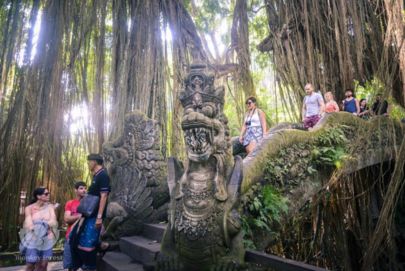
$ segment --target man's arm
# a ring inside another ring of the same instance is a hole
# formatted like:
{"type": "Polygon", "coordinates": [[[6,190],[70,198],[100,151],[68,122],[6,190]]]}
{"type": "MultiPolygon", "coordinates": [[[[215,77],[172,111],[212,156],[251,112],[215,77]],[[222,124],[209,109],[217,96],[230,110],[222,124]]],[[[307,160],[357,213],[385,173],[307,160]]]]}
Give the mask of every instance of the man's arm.
{"type": "Polygon", "coordinates": [[[306,111],[306,109],[305,98],[303,103],[302,110],[302,119],[304,122],[306,111]]]}
{"type": "Polygon", "coordinates": [[[325,109],[325,104],[322,96],[320,95],[318,99],[318,101],[320,108],[319,115],[322,115],[324,113],[325,109]]]}
{"type": "Polygon", "coordinates": [[[70,210],[65,210],[64,215],[64,221],[68,224],[70,225],[77,221],[80,217],[81,219],[81,214],[79,213],[75,215],[72,215],[70,210]]]}
{"type": "Polygon", "coordinates": [[[108,192],[100,192],[100,199],[99,208],[97,216],[96,225],[97,228],[100,228],[102,224],[102,217],[107,201],[108,196],[108,192]]]}

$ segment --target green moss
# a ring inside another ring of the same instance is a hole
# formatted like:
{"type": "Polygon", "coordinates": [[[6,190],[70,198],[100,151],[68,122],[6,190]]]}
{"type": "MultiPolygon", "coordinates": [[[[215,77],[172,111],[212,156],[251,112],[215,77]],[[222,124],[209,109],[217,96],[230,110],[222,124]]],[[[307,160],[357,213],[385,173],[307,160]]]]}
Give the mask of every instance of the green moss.
{"type": "MultiPolygon", "coordinates": [[[[324,225],[323,215],[332,212],[342,196],[329,189],[342,180],[344,176],[365,167],[381,163],[395,156],[395,150],[402,141],[405,130],[405,126],[396,121],[386,117],[376,117],[366,121],[347,113],[330,114],[316,129],[307,132],[295,130],[282,130],[265,139],[255,157],[245,159],[244,164],[244,176],[241,206],[245,246],[292,258],[302,255],[310,255],[313,249],[317,249],[325,243],[314,245],[324,225]],[[314,233],[314,226],[316,221],[317,229],[314,233]],[[329,208],[325,213],[322,208],[329,208]]],[[[335,240],[330,240],[328,246],[335,248],[335,240]]],[[[328,226],[333,228],[337,224],[333,223],[328,226]]],[[[339,221],[343,220],[345,216],[339,216],[339,221]]],[[[346,199],[351,196],[345,191],[346,199]]],[[[324,232],[332,232],[330,228],[324,232]]]]}
{"type": "MultiPolygon", "coordinates": [[[[363,151],[360,147],[364,149],[376,147],[374,145],[384,140],[390,140],[386,144],[395,144],[395,140],[402,140],[404,126],[398,122],[386,117],[376,117],[368,121],[362,119],[346,112],[329,114],[322,122],[318,128],[311,131],[304,131],[289,129],[283,130],[273,134],[263,142],[260,150],[252,160],[244,163],[244,179],[242,185],[242,193],[246,193],[252,185],[262,180],[264,175],[268,174],[269,160],[276,159],[283,155],[282,150],[290,148],[300,151],[302,145],[312,146],[324,146],[322,150],[315,150],[313,154],[320,165],[334,166],[339,168],[343,166],[345,158],[349,158],[345,153],[354,153],[363,151]],[[327,135],[331,135],[330,140],[335,140],[334,145],[330,144],[328,145],[337,149],[326,149],[328,142],[321,142],[322,138],[328,140],[327,135]],[[343,147],[348,147],[348,149],[340,148],[343,142],[335,141],[342,139],[343,135],[339,130],[343,131],[346,138],[349,142],[343,144],[343,147]],[[353,146],[352,141],[360,142],[353,146]],[[360,141],[364,138],[364,142],[360,141]]],[[[290,158],[295,159],[295,157],[290,158]]]]}

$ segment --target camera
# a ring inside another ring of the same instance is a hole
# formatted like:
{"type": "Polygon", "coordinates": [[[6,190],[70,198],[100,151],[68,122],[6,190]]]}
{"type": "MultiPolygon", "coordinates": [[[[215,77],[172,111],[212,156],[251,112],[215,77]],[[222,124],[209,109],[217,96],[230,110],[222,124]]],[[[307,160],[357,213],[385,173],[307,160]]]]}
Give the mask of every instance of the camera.
{"type": "Polygon", "coordinates": [[[250,126],[251,125],[251,121],[249,120],[250,121],[246,121],[245,124],[246,126],[250,126]]]}

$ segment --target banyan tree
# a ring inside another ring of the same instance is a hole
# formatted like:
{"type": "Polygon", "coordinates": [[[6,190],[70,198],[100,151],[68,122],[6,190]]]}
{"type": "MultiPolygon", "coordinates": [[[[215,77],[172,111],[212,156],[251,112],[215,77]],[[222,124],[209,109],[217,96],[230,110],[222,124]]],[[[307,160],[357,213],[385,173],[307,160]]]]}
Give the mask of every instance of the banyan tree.
{"type": "MultiPolygon", "coordinates": [[[[244,101],[246,96],[263,94],[256,71],[262,67],[254,62],[259,56],[274,72],[274,92],[267,91],[262,100],[278,99],[269,95],[276,92],[293,122],[299,120],[305,84],[311,81],[320,91],[332,90],[339,101],[347,88],[362,87],[376,81],[372,96],[379,92],[402,111],[405,106],[405,36],[404,2],[400,0],[252,0],[205,0],[0,0],[0,199],[5,208],[0,208],[0,250],[14,250],[18,244],[17,231],[23,217],[23,210],[33,189],[38,186],[48,186],[54,201],[64,204],[72,195],[72,185],[76,180],[89,178],[84,157],[89,152],[102,152],[105,142],[112,142],[125,132],[125,119],[128,113],[144,114],[139,119],[152,119],[159,131],[157,151],[160,162],[170,156],[185,158],[183,135],[181,124],[183,112],[180,99],[183,83],[192,63],[209,68],[215,81],[225,86],[224,99],[229,107],[223,108],[224,114],[234,115],[226,125],[238,129],[244,113],[244,101]],[[224,26],[227,32],[222,34],[220,42],[214,33],[224,26]],[[262,11],[264,24],[253,24],[262,11]],[[260,40],[252,35],[253,30],[261,33],[260,40]],[[221,42],[225,50],[218,50],[221,42]]],[[[341,217],[333,217],[322,211],[332,207],[321,202],[330,196],[322,189],[302,213],[293,217],[302,231],[286,227],[277,230],[290,230],[279,243],[297,242],[287,250],[282,250],[276,245],[264,247],[269,252],[328,267],[337,267],[331,258],[335,253],[345,258],[341,267],[356,270],[359,258],[364,270],[385,260],[395,267],[395,235],[399,209],[403,204],[405,140],[395,143],[395,158],[391,164],[363,169],[356,175],[347,176],[337,168],[325,185],[334,188],[334,208],[340,212],[341,217]],[[368,207],[370,184],[383,184],[378,195],[380,211],[375,220],[364,223],[364,213],[361,209],[368,207]],[[333,238],[319,240],[320,233],[337,225],[345,232],[340,236],[335,230],[333,238]],[[345,219],[351,223],[350,231],[334,219],[345,219]],[[359,208],[348,215],[343,211],[347,206],[359,208]],[[364,232],[371,238],[366,241],[360,238],[364,232]],[[378,174],[376,183],[368,180],[378,174]],[[359,254],[349,256],[354,251],[359,254]]],[[[351,147],[365,144],[370,140],[363,135],[360,139],[352,136],[351,147]]],[[[375,121],[372,127],[379,129],[387,123],[375,121]]],[[[292,152],[301,150],[292,148],[291,160],[296,159],[292,152]]]]}

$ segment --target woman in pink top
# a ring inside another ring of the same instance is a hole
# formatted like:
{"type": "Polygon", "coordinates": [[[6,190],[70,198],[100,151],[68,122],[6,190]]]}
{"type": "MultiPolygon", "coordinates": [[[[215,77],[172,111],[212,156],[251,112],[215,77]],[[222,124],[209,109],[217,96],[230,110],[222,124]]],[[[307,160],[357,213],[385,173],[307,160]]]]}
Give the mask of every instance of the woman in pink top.
{"type": "Polygon", "coordinates": [[[339,107],[335,100],[334,99],[332,92],[329,91],[324,94],[324,95],[326,102],[325,107],[325,111],[326,113],[339,112],[339,107]]]}
{"type": "Polygon", "coordinates": [[[58,227],[54,205],[49,203],[49,190],[43,187],[39,187],[34,190],[33,199],[30,205],[25,208],[25,219],[23,228],[20,232],[21,242],[21,250],[26,259],[26,271],[34,270],[34,269],[39,271],[46,270],[48,262],[52,256],[52,249],[58,238],[57,225],[58,227]]]}

